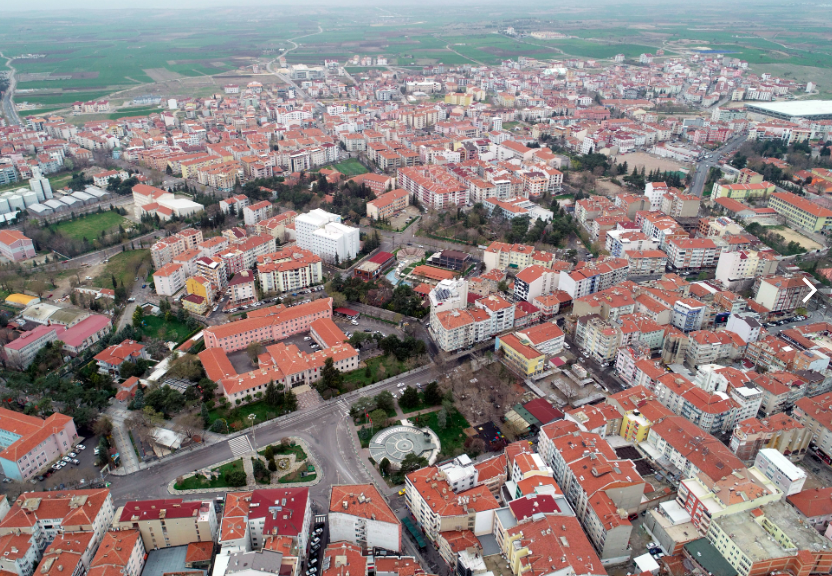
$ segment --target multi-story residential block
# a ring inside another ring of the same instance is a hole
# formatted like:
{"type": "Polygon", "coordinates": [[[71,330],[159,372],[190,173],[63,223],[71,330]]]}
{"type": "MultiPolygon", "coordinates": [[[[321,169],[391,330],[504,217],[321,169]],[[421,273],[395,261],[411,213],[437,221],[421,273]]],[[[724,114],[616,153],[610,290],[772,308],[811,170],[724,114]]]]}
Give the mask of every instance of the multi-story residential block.
{"type": "Polygon", "coordinates": [[[196,260],[196,273],[205,278],[213,284],[219,292],[224,291],[228,284],[228,274],[225,262],[222,258],[216,257],[202,256],[196,260]]]}
{"type": "Polygon", "coordinates": [[[803,425],[811,433],[816,449],[828,457],[832,456],[832,392],[809,398],[805,397],[797,400],[794,406],[793,417],[803,425]]]}
{"type": "Polygon", "coordinates": [[[272,209],[272,203],[266,200],[265,200],[246,206],[242,209],[244,224],[248,227],[253,227],[270,216],[272,209]]]}
{"type": "Polygon", "coordinates": [[[763,448],[758,452],[753,465],[775,484],[780,491],[787,496],[799,493],[803,489],[807,476],[806,471],[796,466],[791,460],[775,449],[763,448]]]}
{"type": "Polygon", "coordinates": [[[256,301],[257,295],[255,284],[255,276],[253,272],[249,270],[244,270],[236,274],[229,282],[229,286],[230,296],[229,303],[233,305],[246,304],[256,301]]]}
{"type": "Polygon", "coordinates": [[[665,252],[657,250],[634,250],[626,251],[621,257],[629,262],[628,276],[651,275],[665,272],[667,256],[665,252]]]}
{"type": "Polygon", "coordinates": [[[160,500],[130,501],[116,511],[113,527],[119,530],[136,530],[141,536],[145,549],[150,550],[187,545],[194,542],[215,541],[218,530],[218,521],[213,503],[209,501],[184,501],[180,498],[160,500]]]}
{"type": "Polygon", "coordinates": [[[308,250],[294,247],[258,257],[257,273],[262,293],[279,292],[290,292],[320,283],[323,277],[322,259],[308,250]]]}
{"type": "Polygon", "coordinates": [[[153,272],[154,288],[157,294],[161,295],[172,296],[184,287],[188,276],[186,268],[181,264],[173,262],[153,272]]]}
{"type": "Polygon", "coordinates": [[[117,572],[125,576],[140,576],[145,564],[146,550],[141,534],[138,530],[122,530],[107,532],[104,536],[98,549],[92,561],[88,572],[88,576],[109,576],[117,572]]]}
{"type": "Polygon", "coordinates": [[[20,337],[3,346],[6,356],[7,363],[13,367],[23,370],[29,366],[35,358],[38,351],[44,347],[49,343],[62,338],[66,330],[62,325],[51,324],[53,325],[41,325],[20,335],[20,337]]]}
{"type": "Polygon", "coordinates": [[[373,483],[362,485],[332,485],[328,523],[330,540],[334,542],[343,541],[358,545],[365,552],[378,548],[398,552],[402,550],[402,524],[373,483]]]}
{"type": "Polygon", "coordinates": [[[659,243],[650,239],[642,232],[638,230],[610,230],[606,232],[606,249],[614,258],[627,258],[626,253],[636,251],[650,251],[658,249],[659,243]]]}
{"type": "Polygon", "coordinates": [[[825,533],[832,519],[832,487],[820,487],[822,488],[807,489],[787,497],[787,501],[807,520],[818,532],[825,533]]]}
{"type": "Polygon", "coordinates": [[[600,363],[611,363],[615,358],[622,339],[621,331],[611,323],[594,314],[578,318],[576,324],[575,343],[600,363]]]}
{"type": "Polygon", "coordinates": [[[773,312],[781,312],[790,311],[802,305],[804,297],[810,292],[810,288],[803,280],[804,276],[784,277],[783,275],[758,279],[754,301],[773,312]]]}
{"type": "Polygon", "coordinates": [[[255,233],[259,235],[267,234],[275,238],[275,240],[281,243],[287,242],[295,238],[295,228],[294,224],[297,213],[290,210],[267,219],[259,221],[255,227],[255,233]]]}
{"type": "Polygon", "coordinates": [[[93,550],[97,548],[103,536],[111,527],[115,510],[109,489],[87,489],[85,490],[67,490],[48,492],[27,492],[18,497],[7,514],[0,523],[0,537],[12,534],[23,534],[31,536],[38,550],[38,555],[42,554],[47,548],[60,534],[71,533],[92,533],[93,537],[87,547],[93,550]]]}
{"type": "Polygon", "coordinates": [[[594,262],[579,262],[571,272],[561,270],[557,288],[564,291],[573,298],[577,298],[601,291],[621,283],[628,277],[629,263],[625,258],[609,258],[600,258],[594,262]]]}
{"type": "Polygon", "coordinates": [[[233,213],[239,216],[243,213],[243,209],[249,206],[250,202],[249,198],[243,194],[239,194],[220,200],[219,204],[221,212],[225,214],[233,213]]]}
{"type": "Polygon", "coordinates": [[[690,515],[692,523],[701,534],[706,533],[714,519],[748,510],[783,499],[783,492],[757,468],[744,468],[716,479],[701,474],[680,480],[676,501],[690,515]]]}
{"type": "Polygon", "coordinates": [[[719,257],[716,268],[715,279],[721,283],[726,289],[732,289],[738,286],[745,280],[758,277],[771,276],[776,272],[779,261],[778,256],[772,251],[742,250],[738,251],[723,252],[719,257]]]}
{"type": "Polygon", "coordinates": [[[492,294],[475,301],[474,306],[485,311],[490,318],[489,335],[495,335],[513,328],[514,324],[515,310],[516,305],[496,294],[492,294]]]}
{"type": "Polygon", "coordinates": [[[710,238],[674,238],[668,240],[666,247],[667,255],[667,265],[674,270],[697,270],[703,268],[715,267],[722,250],[710,238]]]}
{"type": "Polygon", "coordinates": [[[28,480],[48,465],[72,451],[73,445],[78,438],[73,419],[60,413],[55,413],[44,420],[39,418],[0,408],[0,464],[6,477],[17,480],[28,480]]]}
{"type": "Polygon", "coordinates": [[[413,200],[426,207],[439,210],[453,206],[465,206],[469,199],[469,188],[458,180],[445,168],[437,165],[401,168],[398,169],[398,183],[401,188],[407,190],[413,200]]]}
{"type": "Polygon", "coordinates": [[[499,504],[487,487],[482,485],[454,492],[451,485],[437,467],[429,466],[407,475],[405,485],[405,501],[408,508],[428,538],[436,542],[441,532],[469,530],[476,535],[490,534],[492,529],[495,511],[499,508],[499,504]]]}
{"type": "Polygon", "coordinates": [[[496,346],[498,350],[502,351],[504,362],[510,367],[520,374],[525,378],[534,377],[542,373],[545,369],[545,355],[532,347],[524,343],[513,333],[497,338],[496,346]]]}

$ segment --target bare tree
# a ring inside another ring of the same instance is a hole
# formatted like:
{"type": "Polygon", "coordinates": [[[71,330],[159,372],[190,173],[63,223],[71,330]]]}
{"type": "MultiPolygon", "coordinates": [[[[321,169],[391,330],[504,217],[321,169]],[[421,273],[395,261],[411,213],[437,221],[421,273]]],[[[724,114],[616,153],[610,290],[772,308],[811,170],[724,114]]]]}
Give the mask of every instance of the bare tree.
{"type": "Polygon", "coordinates": [[[192,413],[181,414],[174,419],[174,424],[177,430],[186,435],[186,437],[191,438],[201,432],[203,423],[202,418],[199,412],[190,412],[192,413]]]}

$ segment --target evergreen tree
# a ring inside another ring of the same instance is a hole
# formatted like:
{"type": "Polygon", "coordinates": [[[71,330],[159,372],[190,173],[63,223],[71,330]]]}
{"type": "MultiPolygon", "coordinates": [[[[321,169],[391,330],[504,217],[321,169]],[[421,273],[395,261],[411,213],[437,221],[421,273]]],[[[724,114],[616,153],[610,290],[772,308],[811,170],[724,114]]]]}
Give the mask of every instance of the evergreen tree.
{"type": "Polygon", "coordinates": [[[144,399],[144,395],[143,390],[141,386],[137,386],[136,394],[132,403],[135,410],[142,410],[145,404],[144,399]]]}
{"type": "Polygon", "coordinates": [[[202,403],[201,408],[201,418],[202,416],[204,426],[207,428],[209,424],[210,419],[209,412],[205,403],[202,403]]]}

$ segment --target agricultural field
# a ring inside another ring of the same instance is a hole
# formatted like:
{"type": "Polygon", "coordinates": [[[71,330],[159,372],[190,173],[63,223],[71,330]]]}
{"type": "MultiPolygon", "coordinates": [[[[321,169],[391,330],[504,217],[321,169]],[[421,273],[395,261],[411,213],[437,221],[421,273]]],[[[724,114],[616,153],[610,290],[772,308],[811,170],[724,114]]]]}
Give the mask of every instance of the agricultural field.
{"type": "Polygon", "coordinates": [[[82,216],[72,220],[63,221],[55,225],[56,231],[65,236],[73,239],[80,240],[85,238],[91,241],[99,237],[101,233],[109,233],[117,229],[119,225],[128,226],[130,222],[114,211],[95,213],[86,216],[82,216]]]}

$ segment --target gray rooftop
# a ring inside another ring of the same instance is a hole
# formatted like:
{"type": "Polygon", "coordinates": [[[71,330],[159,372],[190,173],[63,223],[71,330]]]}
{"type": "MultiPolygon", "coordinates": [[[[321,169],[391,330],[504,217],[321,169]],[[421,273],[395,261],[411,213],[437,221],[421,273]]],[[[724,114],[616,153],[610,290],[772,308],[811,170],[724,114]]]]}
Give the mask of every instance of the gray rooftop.
{"type": "Polygon", "coordinates": [[[185,562],[187,551],[187,546],[172,547],[149,551],[145,566],[142,572],[142,576],[163,576],[163,574],[173,572],[193,572],[194,576],[205,576],[205,571],[187,568],[185,566],[185,562]]]}
{"type": "Polygon", "coordinates": [[[281,553],[269,550],[261,550],[254,552],[243,552],[230,555],[229,562],[225,574],[231,574],[247,570],[254,570],[278,574],[280,570],[283,556],[281,553]]]}

